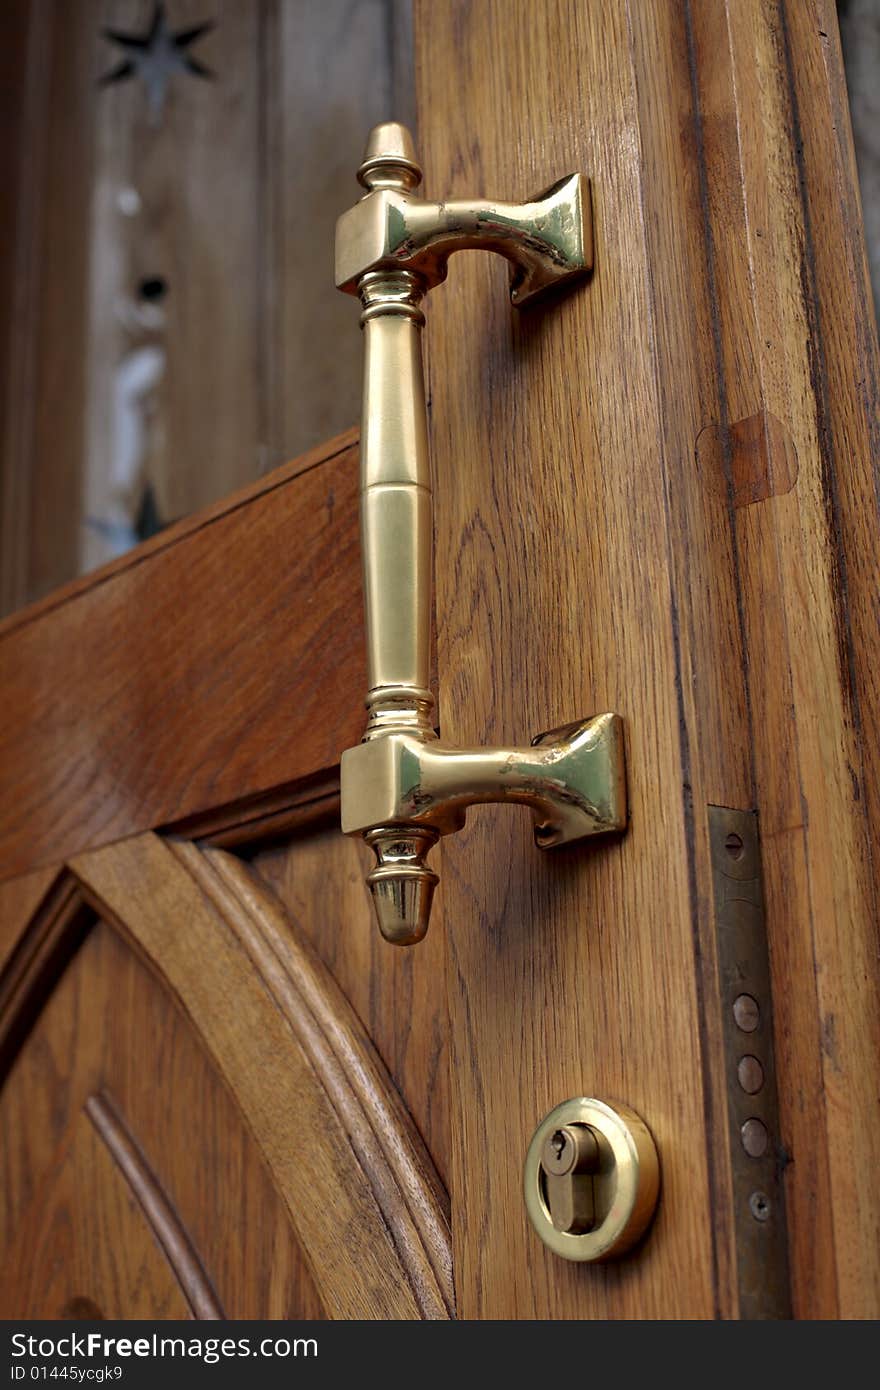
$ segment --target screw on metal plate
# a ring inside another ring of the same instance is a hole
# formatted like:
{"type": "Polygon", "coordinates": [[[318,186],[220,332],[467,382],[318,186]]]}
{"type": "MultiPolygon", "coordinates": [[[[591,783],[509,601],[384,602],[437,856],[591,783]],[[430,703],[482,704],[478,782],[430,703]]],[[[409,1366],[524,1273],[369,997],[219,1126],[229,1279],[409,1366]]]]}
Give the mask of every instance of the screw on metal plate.
{"type": "Polygon", "coordinates": [[[737,1026],[741,1031],[750,1033],[758,1028],[760,1020],[760,1011],[756,1000],[748,994],[741,994],[734,1000],[733,1009],[733,1017],[737,1026]]]}

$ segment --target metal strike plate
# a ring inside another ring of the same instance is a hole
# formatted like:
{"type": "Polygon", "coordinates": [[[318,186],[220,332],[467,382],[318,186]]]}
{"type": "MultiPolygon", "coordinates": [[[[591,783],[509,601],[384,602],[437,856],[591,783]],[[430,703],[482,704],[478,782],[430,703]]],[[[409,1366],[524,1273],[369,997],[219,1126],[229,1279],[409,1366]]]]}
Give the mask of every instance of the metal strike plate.
{"type": "Polygon", "coordinates": [[[611,1105],[594,1098],[578,1097],[562,1102],[539,1124],[529,1147],[524,1170],[524,1194],[529,1219],[542,1240],[555,1253],[570,1261],[603,1261],[621,1256],[640,1239],[653,1217],[659,1192],[659,1162],[652,1135],[636,1112],[620,1104],[611,1105]]]}
{"type": "Polygon", "coordinates": [[[758,816],[752,811],[708,806],[708,822],[713,878],[719,993],[726,1067],[727,1111],[733,1197],[732,1204],[740,1319],[790,1318],[791,1310],[783,1173],[787,1157],[781,1143],[774,1056],[770,968],[762,886],[758,816]]]}

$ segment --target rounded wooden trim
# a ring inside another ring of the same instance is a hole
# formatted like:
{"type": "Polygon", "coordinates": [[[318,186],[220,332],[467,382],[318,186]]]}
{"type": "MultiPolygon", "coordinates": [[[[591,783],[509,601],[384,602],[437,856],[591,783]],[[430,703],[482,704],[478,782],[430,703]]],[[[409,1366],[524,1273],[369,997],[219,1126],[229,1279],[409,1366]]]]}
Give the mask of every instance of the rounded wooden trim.
{"type": "Polygon", "coordinates": [[[235,856],[218,849],[198,850],[191,842],[171,845],[216,904],[232,919],[257,968],[272,988],[326,1092],[373,1189],[397,1245],[419,1286],[425,1282],[424,1260],[428,1262],[447,1313],[453,1308],[452,1265],[448,1196],[402,1100],[354,1010],[319,957],[299,933],[278,900],[235,856]]]}
{"type": "Polygon", "coordinates": [[[85,855],[71,864],[83,898],[128,938],[175,996],[239,1104],[287,1208],[327,1314],[343,1318],[445,1318],[453,1315],[452,1262],[447,1198],[427,1151],[365,1030],[325,966],[300,936],[279,902],[234,855],[146,834],[85,855]]]}
{"type": "Polygon", "coordinates": [[[189,1305],[194,1318],[201,1320],[223,1320],[225,1315],[207,1272],[173,1206],[118,1109],[105,1090],[90,1096],[86,1102],[85,1112],[139,1206],[189,1305]]]}

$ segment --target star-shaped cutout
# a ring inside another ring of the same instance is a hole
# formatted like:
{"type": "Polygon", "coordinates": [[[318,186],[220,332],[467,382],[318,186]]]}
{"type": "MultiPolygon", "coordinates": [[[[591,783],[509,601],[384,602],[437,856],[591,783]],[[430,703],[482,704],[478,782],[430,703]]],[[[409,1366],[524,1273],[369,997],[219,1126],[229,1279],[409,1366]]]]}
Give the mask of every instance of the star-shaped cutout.
{"type": "Polygon", "coordinates": [[[158,124],[161,118],[170,77],[176,72],[190,73],[205,79],[213,78],[214,74],[189,53],[190,46],[214,27],[214,21],[207,21],[187,29],[173,33],[167,24],[164,4],[156,2],[149,30],[144,35],[128,34],[106,27],[102,32],[104,37],[121,48],[127,55],[119,65],[100,78],[100,86],[117,83],[132,77],[140,77],[146,85],[151,123],[158,124]]]}

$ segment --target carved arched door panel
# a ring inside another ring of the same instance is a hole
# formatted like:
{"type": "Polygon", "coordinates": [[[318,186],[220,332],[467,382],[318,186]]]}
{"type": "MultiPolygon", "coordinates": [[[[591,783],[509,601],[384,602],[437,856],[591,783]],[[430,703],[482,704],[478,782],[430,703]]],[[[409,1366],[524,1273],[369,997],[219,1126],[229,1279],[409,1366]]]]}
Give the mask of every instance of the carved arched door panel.
{"type": "Polygon", "coordinates": [[[453,1306],[446,1194],[407,1110],[357,1017],[317,955],[258,876],[229,853],[147,834],[81,857],[67,867],[45,895],[7,965],[4,1045],[7,1073],[0,1109],[2,1142],[4,1310],[8,1316],[299,1317],[446,1317],[453,1306]]]}

